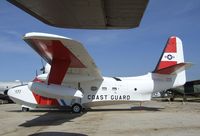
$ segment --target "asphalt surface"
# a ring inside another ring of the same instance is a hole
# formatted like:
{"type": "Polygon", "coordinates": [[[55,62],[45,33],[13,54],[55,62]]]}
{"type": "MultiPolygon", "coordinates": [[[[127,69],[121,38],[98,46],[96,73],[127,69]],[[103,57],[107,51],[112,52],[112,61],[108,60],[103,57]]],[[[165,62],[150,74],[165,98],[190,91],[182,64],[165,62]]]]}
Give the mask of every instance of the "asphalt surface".
{"type": "Polygon", "coordinates": [[[0,135],[3,136],[69,136],[73,135],[80,136],[96,136],[109,135],[146,136],[196,136],[200,135],[200,103],[195,101],[191,101],[184,104],[180,101],[173,102],[169,103],[169,102],[152,101],[143,103],[142,107],[139,106],[139,103],[135,103],[131,104],[100,107],[97,107],[86,112],[79,114],[73,114],[69,112],[64,111],[48,110],[33,110],[29,112],[21,112],[21,107],[15,104],[6,104],[0,105],[0,135]]]}

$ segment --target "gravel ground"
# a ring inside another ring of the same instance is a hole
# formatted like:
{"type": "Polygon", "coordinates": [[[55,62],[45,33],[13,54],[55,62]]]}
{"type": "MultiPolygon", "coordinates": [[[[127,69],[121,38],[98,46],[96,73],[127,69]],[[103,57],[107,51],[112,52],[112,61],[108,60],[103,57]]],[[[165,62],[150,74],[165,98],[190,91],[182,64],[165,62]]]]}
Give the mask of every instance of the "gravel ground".
{"type": "Polygon", "coordinates": [[[194,101],[186,102],[184,105],[181,101],[171,102],[152,101],[150,102],[146,102],[142,104],[141,108],[138,103],[111,106],[97,107],[92,109],[86,112],[79,114],[73,114],[69,112],[64,111],[48,110],[33,110],[29,112],[20,112],[20,106],[14,104],[8,104],[0,105],[0,135],[3,136],[59,136],[69,136],[73,135],[82,136],[94,136],[111,135],[150,136],[196,136],[200,135],[200,103],[194,101]]]}

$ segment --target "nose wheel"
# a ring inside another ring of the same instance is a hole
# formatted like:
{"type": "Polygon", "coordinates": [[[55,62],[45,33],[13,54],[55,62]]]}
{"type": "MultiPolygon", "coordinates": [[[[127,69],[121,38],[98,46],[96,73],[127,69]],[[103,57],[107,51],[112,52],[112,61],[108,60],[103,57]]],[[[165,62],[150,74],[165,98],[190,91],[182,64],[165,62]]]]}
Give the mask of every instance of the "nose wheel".
{"type": "Polygon", "coordinates": [[[71,109],[73,113],[80,113],[82,110],[82,106],[79,104],[73,104],[72,109],[71,109]]]}
{"type": "Polygon", "coordinates": [[[22,112],[28,112],[29,110],[29,108],[23,107],[22,108],[22,112]]]}

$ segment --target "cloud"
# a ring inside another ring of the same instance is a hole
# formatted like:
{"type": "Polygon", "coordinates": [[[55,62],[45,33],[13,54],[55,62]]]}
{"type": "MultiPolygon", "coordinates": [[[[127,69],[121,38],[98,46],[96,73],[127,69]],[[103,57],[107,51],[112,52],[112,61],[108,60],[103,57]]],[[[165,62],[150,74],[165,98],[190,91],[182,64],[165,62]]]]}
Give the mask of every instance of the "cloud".
{"type": "Polygon", "coordinates": [[[1,42],[0,45],[1,50],[0,51],[2,53],[21,53],[19,54],[23,53],[23,54],[31,52],[29,50],[18,43],[13,43],[15,42],[12,43],[7,41],[5,42],[1,42]]]}
{"type": "Polygon", "coordinates": [[[18,32],[10,30],[6,30],[8,31],[4,31],[5,34],[16,37],[17,38],[22,37],[22,34],[18,32]]]}
{"type": "Polygon", "coordinates": [[[177,11],[176,9],[175,15],[181,15],[185,14],[189,12],[191,12],[196,9],[199,8],[200,4],[200,1],[199,0],[197,1],[187,1],[186,3],[182,3],[180,7],[179,6],[177,11]]]}
{"type": "MultiPolygon", "coordinates": [[[[0,34],[0,50],[1,48],[0,52],[3,53],[14,53],[23,54],[21,53],[25,54],[30,53],[30,51],[27,46],[26,47],[24,42],[23,44],[23,41],[19,38],[15,39],[17,38],[13,38],[13,36],[8,36],[0,34]]],[[[19,34],[14,32],[13,32],[9,31],[11,32],[7,32],[8,34],[16,36],[17,35],[19,34]]]]}
{"type": "Polygon", "coordinates": [[[115,31],[105,31],[101,30],[103,31],[99,31],[91,32],[91,31],[87,33],[83,36],[80,39],[81,42],[86,46],[106,46],[106,47],[110,46],[114,46],[119,42],[121,41],[121,37],[123,36],[123,32],[115,31]]]}

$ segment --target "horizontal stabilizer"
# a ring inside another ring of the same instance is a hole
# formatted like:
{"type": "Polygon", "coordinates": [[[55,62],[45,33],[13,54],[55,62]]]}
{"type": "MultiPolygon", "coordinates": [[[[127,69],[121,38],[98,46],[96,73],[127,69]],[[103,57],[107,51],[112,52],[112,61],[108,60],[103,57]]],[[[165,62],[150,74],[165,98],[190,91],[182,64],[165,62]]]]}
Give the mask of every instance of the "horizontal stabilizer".
{"type": "Polygon", "coordinates": [[[180,64],[176,64],[162,69],[154,71],[153,73],[164,74],[169,74],[174,75],[172,74],[177,74],[182,71],[187,69],[188,68],[192,66],[192,63],[178,63],[180,64]]]}

